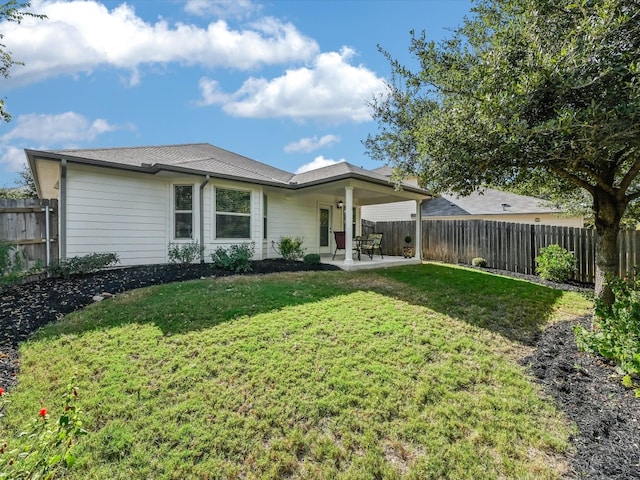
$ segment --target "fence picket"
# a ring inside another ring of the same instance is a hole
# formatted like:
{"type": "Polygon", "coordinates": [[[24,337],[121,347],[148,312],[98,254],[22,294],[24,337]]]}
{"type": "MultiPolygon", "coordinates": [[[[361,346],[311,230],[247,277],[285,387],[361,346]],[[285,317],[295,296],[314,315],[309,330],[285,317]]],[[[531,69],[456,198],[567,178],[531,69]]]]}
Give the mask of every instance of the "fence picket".
{"type": "MultiPolygon", "coordinates": [[[[592,284],[595,280],[595,233],[593,229],[552,226],[537,224],[520,224],[479,220],[423,220],[422,250],[424,259],[455,263],[470,264],[474,257],[486,258],[489,268],[504,269],[527,274],[535,273],[535,258],[540,254],[540,249],[551,244],[558,244],[573,252],[576,258],[575,280],[592,284]]],[[[383,233],[385,254],[392,255],[401,255],[405,235],[415,236],[415,221],[403,221],[401,222],[377,222],[373,228],[377,232],[383,233]]],[[[640,263],[640,231],[627,230],[620,232],[618,243],[620,247],[619,276],[625,276],[640,263]]]]}

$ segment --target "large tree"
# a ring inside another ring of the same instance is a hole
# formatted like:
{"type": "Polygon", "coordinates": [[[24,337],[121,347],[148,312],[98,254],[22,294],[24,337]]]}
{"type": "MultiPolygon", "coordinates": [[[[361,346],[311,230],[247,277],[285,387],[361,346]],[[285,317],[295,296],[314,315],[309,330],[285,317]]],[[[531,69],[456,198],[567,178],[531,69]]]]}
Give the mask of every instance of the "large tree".
{"type": "MultiPolygon", "coordinates": [[[[26,17],[45,18],[44,16],[33,13],[27,10],[31,7],[30,2],[23,2],[16,0],[11,0],[0,5],[0,23],[5,22],[11,22],[20,23],[26,17]]],[[[15,60],[10,51],[6,51],[6,46],[1,42],[5,35],[0,31],[0,76],[6,79],[10,77],[10,70],[15,65],[22,65],[22,62],[15,60]]],[[[0,97],[0,121],[9,122],[12,116],[6,111],[5,106],[4,99],[0,97]]]]}
{"type": "Polygon", "coordinates": [[[388,84],[389,92],[372,103],[380,129],[363,142],[371,156],[391,160],[401,173],[418,173],[421,184],[436,191],[452,191],[464,194],[487,184],[506,187],[522,184],[545,187],[559,197],[585,192],[591,200],[596,232],[596,293],[611,301],[611,294],[604,281],[604,274],[617,272],[617,238],[622,217],[630,204],[640,196],[640,0],[479,0],[463,23],[448,40],[438,44],[428,41],[424,32],[420,35],[412,34],[410,50],[419,63],[419,69],[407,68],[385,53],[391,61],[393,76],[388,84]],[[398,150],[396,146],[412,143],[415,148],[398,150]]]}

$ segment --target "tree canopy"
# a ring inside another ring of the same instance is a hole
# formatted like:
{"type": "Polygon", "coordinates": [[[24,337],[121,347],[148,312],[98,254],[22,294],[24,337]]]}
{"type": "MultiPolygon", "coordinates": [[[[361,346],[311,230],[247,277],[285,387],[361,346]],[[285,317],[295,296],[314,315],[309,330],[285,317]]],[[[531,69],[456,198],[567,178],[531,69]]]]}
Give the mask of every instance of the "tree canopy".
{"type": "Polygon", "coordinates": [[[393,73],[388,94],[373,101],[374,116],[381,128],[363,142],[371,157],[388,159],[402,174],[417,174],[422,185],[435,191],[450,191],[466,194],[484,185],[530,187],[532,192],[544,185],[552,198],[589,195],[596,229],[596,291],[604,293],[603,275],[617,269],[616,240],[622,218],[629,205],[640,197],[640,0],[478,0],[464,22],[447,41],[437,44],[428,40],[425,33],[411,36],[410,51],[420,64],[416,72],[404,66],[383,51],[391,61],[393,73]],[[414,149],[397,147],[410,143],[414,149]]]}

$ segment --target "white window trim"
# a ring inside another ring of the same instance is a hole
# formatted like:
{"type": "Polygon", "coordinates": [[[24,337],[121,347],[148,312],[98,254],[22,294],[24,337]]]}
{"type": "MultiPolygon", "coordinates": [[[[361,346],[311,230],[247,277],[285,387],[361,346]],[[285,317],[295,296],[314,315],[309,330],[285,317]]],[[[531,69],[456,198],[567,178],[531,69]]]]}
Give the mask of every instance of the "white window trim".
{"type": "Polygon", "coordinates": [[[245,241],[253,239],[253,227],[252,222],[253,204],[253,190],[247,189],[237,188],[222,186],[214,186],[213,199],[213,220],[214,238],[218,241],[245,241]],[[232,216],[249,217],[249,237],[243,237],[231,238],[223,237],[225,238],[218,237],[217,228],[217,214],[232,216]],[[217,210],[217,190],[228,190],[249,193],[249,202],[250,212],[248,213],[225,212],[217,210]]]}
{"type": "Polygon", "coordinates": [[[195,211],[194,207],[196,198],[195,195],[196,190],[193,184],[185,183],[176,183],[171,186],[172,198],[172,217],[171,226],[172,230],[171,237],[175,242],[188,242],[193,241],[196,233],[195,218],[195,211]],[[176,213],[191,213],[191,237],[176,237],[176,213]],[[176,209],[176,187],[191,187],[192,191],[191,198],[192,203],[191,210],[180,210],[176,209]]]}

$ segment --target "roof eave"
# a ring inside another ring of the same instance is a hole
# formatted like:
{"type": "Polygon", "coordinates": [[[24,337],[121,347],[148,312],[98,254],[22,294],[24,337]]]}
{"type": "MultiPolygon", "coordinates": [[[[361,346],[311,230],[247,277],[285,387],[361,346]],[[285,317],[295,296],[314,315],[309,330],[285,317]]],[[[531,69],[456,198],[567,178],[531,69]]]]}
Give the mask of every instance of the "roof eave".
{"type": "MultiPolygon", "coordinates": [[[[393,183],[385,179],[379,179],[357,173],[349,172],[342,174],[299,184],[265,180],[249,179],[205,170],[162,164],[158,163],[147,166],[128,165],[64,154],[38,150],[24,149],[30,163],[37,157],[41,158],[60,161],[64,158],[69,162],[106,168],[136,172],[154,175],[163,171],[202,176],[209,175],[222,179],[275,187],[293,190],[297,190],[344,180],[354,179],[385,186],[392,187],[393,183]]],[[[408,185],[403,184],[402,189],[409,192],[420,194],[426,197],[433,196],[430,192],[408,185]]]]}
{"type": "Polygon", "coordinates": [[[27,161],[32,174],[38,198],[42,198],[42,191],[40,187],[40,183],[38,174],[35,162],[35,157],[31,153],[36,151],[32,150],[25,149],[25,153],[27,157],[27,161]]]}
{"type": "MultiPolygon", "coordinates": [[[[372,177],[351,172],[346,173],[299,184],[288,184],[295,189],[301,189],[344,180],[354,179],[389,187],[393,187],[393,182],[383,179],[372,178],[372,177]]],[[[432,197],[431,193],[425,190],[410,185],[402,184],[402,190],[420,194],[426,197],[432,197]]]]}

